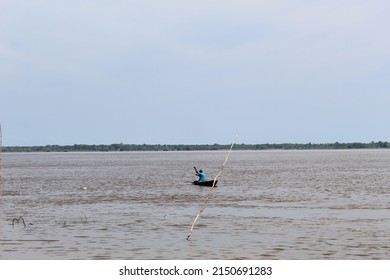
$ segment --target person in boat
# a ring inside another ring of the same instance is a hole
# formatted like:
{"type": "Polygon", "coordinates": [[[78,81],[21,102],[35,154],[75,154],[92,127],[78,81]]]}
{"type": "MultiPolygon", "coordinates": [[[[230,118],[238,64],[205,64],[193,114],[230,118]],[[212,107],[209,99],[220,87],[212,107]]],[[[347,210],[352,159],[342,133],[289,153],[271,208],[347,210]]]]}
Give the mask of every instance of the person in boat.
{"type": "Polygon", "coordinates": [[[199,170],[199,172],[197,172],[197,176],[199,176],[199,180],[198,181],[199,183],[207,181],[206,180],[206,174],[202,171],[204,170],[199,170]]]}

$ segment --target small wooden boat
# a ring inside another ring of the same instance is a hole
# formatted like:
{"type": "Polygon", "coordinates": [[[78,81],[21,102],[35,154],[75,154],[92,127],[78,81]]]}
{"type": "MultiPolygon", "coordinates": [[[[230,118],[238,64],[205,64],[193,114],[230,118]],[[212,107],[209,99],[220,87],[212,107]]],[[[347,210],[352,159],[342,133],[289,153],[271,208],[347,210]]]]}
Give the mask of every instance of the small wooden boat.
{"type": "MultiPolygon", "coordinates": [[[[212,181],[206,181],[202,182],[194,181],[193,184],[196,185],[202,186],[211,187],[213,186],[214,180],[210,180],[212,181]]],[[[218,180],[216,180],[214,187],[218,186],[217,185],[218,180]]]]}

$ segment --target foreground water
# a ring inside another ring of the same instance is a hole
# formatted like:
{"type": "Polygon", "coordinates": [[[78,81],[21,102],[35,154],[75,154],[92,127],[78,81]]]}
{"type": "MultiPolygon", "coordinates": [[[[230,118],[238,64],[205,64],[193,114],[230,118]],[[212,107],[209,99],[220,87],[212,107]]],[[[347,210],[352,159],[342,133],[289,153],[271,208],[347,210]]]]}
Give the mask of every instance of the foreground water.
{"type": "Polygon", "coordinates": [[[206,171],[209,179],[217,174],[228,152],[191,152],[99,153],[25,153],[3,154],[3,182],[0,192],[0,259],[390,259],[390,187],[390,150],[349,150],[345,151],[233,151],[208,206],[197,223],[190,241],[186,241],[189,229],[210,190],[189,184],[195,179],[193,165],[206,171]]]}

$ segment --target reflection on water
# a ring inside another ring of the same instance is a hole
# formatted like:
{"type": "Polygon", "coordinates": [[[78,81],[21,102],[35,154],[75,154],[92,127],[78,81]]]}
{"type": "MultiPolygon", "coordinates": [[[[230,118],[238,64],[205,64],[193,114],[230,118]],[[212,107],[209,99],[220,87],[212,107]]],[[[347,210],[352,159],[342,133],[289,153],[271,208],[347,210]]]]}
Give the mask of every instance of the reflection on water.
{"type": "Polygon", "coordinates": [[[210,189],[189,184],[194,180],[193,165],[206,171],[209,178],[217,174],[227,152],[64,153],[29,153],[3,154],[5,180],[1,188],[0,201],[0,259],[390,259],[389,181],[390,150],[363,150],[359,151],[233,151],[208,206],[197,223],[189,243],[185,240],[192,223],[210,189]]]}

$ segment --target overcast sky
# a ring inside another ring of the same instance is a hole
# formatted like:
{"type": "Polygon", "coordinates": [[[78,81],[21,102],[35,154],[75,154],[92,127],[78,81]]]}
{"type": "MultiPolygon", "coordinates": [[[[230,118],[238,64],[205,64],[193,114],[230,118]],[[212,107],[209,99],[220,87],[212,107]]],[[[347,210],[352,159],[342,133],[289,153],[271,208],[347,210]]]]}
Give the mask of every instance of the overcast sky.
{"type": "Polygon", "coordinates": [[[0,120],[3,132],[3,145],[90,144],[132,143],[139,144],[229,144],[237,133],[239,143],[274,143],[295,142],[302,143],[390,141],[390,2],[386,0],[236,0],[175,0],[0,0],[0,120]]]}

